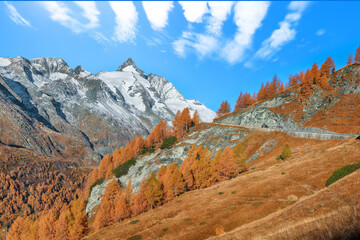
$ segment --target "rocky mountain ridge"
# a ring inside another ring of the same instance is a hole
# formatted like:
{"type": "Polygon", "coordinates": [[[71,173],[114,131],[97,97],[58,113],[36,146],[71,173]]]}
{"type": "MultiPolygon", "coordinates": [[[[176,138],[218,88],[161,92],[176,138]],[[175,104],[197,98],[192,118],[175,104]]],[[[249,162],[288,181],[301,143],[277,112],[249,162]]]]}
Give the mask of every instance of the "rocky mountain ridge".
{"type": "Polygon", "coordinates": [[[161,118],[171,121],[177,110],[188,107],[192,113],[197,109],[203,121],[211,121],[215,116],[214,112],[195,100],[186,100],[178,90],[169,82],[160,76],[152,74],[146,76],[143,71],[138,69],[132,59],[128,59],[116,72],[99,72],[96,76],[79,66],[72,70],[64,60],[57,58],[46,58],[28,59],[21,57],[13,58],[0,58],[0,100],[2,107],[0,111],[0,136],[1,142],[7,145],[22,147],[52,155],[75,158],[87,162],[93,160],[97,161],[105,154],[124,144],[132,138],[140,134],[145,135],[156,125],[161,118]]]}
{"type": "Polygon", "coordinates": [[[215,122],[223,124],[237,125],[247,127],[277,129],[283,131],[313,133],[360,133],[360,114],[359,110],[360,98],[360,65],[356,63],[338,70],[329,77],[329,88],[325,90],[320,87],[315,85],[311,95],[308,99],[302,97],[300,93],[300,88],[291,88],[281,93],[270,99],[261,102],[242,110],[227,114],[215,120],[215,122]]]}

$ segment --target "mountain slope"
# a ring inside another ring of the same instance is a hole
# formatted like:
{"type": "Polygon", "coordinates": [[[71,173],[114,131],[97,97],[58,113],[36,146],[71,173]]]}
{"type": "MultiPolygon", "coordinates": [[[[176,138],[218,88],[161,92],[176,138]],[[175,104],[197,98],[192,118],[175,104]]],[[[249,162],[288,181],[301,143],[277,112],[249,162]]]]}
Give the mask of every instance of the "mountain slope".
{"type": "Polygon", "coordinates": [[[352,206],[360,200],[358,192],[354,191],[360,184],[358,180],[359,172],[354,173],[335,185],[325,189],[325,182],[335,170],[343,166],[357,161],[359,153],[359,142],[353,139],[343,141],[335,140],[314,140],[294,138],[284,133],[269,133],[259,132],[251,137],[255,142],[263,138],[267,140],[276,139],[277,143],[272,150],[256,161],[257,165],[251,168],[248,172],[228,181],[223,182],[208,188],[188,192],[155,209],[103,229],[86,238],[91,239],[125,239],[137,235],[141,235],[143,239],[205,239],[216,236],[216,229],[222,229],[226,233],[230,233],[219,237],[223,239],[254,239],[257,235],[260,239],[278,229],[278,225],[286,227],[290,224],[296,224],[300,223],[309,216],[316,218],[348,205],[352,206]],[[290,143],[293,155],[290,160],[277,162],[276,158],[281,152],[282,146],[286,143],[290,143]],[[137,224],[129,224],[137,219],[137,224]]]}
{"type": "Polygon", "coordinates": [[[298,131],[324,133],[332,132],[343,133],[360,133],[360,64],[356,63],[341,69],[330,75],[329,82],[329,88],[325,90],[315,84],[312,93],[309,98],[302,97],[298,86],[287,90],[270,99],[258,103],[248,108],[225,115],[215,120],[215,122],[226,124],[233,124],[243,126],[263,128],[280,129],[286,131],[298,131]]]}
{"type": "Polygon", "coordinates": [[[84,162],[99,160],[100,156],[112,151],[134,137],[141,134],[146,135],[161,118],[170,122],[177,111],[189,106],[191,112],[198,110],[203,121],[211,121],[216,114],[197,101],[186,100],[166,79],[150,73],[147,77],[130,58],[115,72],[101,72],[96,75],[91,74],[79,66],[74,69],[70,68],[64,60],[57,58],[41,58],[29,60],[21,57],[14,58],[0,58],[0,99],[2,103],[0,126],[1,141],[5,144],[28,148],[49,155],[57,155],[72,158],[74,153],[69,148],[80,151],[84,162]]]}

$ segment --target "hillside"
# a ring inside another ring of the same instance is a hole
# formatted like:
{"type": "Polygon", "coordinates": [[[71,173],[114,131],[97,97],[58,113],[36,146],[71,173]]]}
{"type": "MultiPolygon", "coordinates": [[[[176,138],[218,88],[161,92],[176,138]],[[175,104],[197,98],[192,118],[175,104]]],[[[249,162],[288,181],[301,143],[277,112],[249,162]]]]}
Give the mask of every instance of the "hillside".
{"type": "Polygon", "coordinates": [[[164,78],[153,74],[145,75],[130,58],[114,72],[100,72],[96,76],[79,66],[74,69],[70,68],[64,60],[57,58],[48,58],[26,59],[22,57],[15,58],[1,58],[0,71],[0,99],[2,106],[0,113],[0,138],[2,143],[11,146],[23,147],[52,156],[77,159],[85,164],[93,164],[99,161],[104,154],[114,151],[117,147],[125,145],[127,141],[141,134],[146,136],[161,119],[171,121],[177,111],[188,107],[192,113],[197,110],[202,121],[212,121],[215,113],[196,100],[186,100],[174,86],[164,78]]]}
{"type": "Polygon", "coordinates": [[[328,89],[324,89],[317,85],[314,85],[311,95],[305,99],[302,95],[300,87],[296,86],[279,93],[275,97],[265,100],[247,108],[224,115],[214,121],[218,123],[238,125],[248,127],[267,128],[288,131],[308,132],[329,133],[333,132],[338,133],[360,133],[360,64],[356,63],[339,70],[329,76],[329,85],[328,89]]]}
{"type": "MultiPolygon", "coordinates": [[[[137,119],[142,119],[141,114],[147,111],[149,106],[140,101],[145,95],[149,98],[160,97],[154,91],[154,83],[166,99],[160,102],[167,105],[169,111],[175,106],[189,106],[177,112],[170,125],[168,119],[160,120],[147,137],[140,136],[134,137],[124,145],[105,155],[97,168],[92,168],[80,190],[62,204],[52,200],[50,209],[46,207],[37,220],[18,217],[10,231],[10,235],[24,236],[30,231],[39,231],[42,237],[56,238],[60,236],[67,238],[110,239],[204,239],[214,237],[249,239],[258,238],[288,238],[293,235],[300,238],[313,238],[345,235],[338,229],[349,229],[349,237],[355,237],[359,228],[356,213],[360,196],[351,189],[358,187],[357,171],[326,188],[325,184],[334,171],[346,165],[359,162],[359,141],[355,140],[359,124],[359,113],[357,107],[360,91],[360,65],[355,63],[330,74],[317,83],[307,70],[302,82],[282,90],[275,88],[272,95],[260,98],[255,102],[231,113],[224,114],[210,123],[201,123],[201,109],[192,111],[188,101],[174,103],[171,99],[181,98],[170,84],[159,84],[160,77],[145,75],[131,60],[127,60],[116,72],[100,72],[95,77],[107,86],[109,91],[123,97],[123,101],[129,103],[129,111],[136,113],[137,119]],[[318,229],[306,230],[311,223],[318,224],[318,229]],[[341,223],[334,219],[344,213],[341,223]],[[268,218],[277,225],[269,224],[268,218]],[[122,85],[116,85],[118,79],[122,85]],[[38,226],[38,222],[47,224],[38,226]],[[26,228],[20,228],[26,222],[26,228]],[[59,206],[55,212],[54,206],[59,206]]],[[[22,149],[20,145],[5,146],[22,149]]]]}
{"type": "MultiPolygon", "coordinates": [[[[203,239],[215,235],[215,229],[219,227],[228,232],[248,223],[261,219],[281,209],[289,207],[299,200],[311,195],[314,199],[325,187],[325,183],[333,171],[347,164],[358,162],[358,143],[353,139],[360,130],[359,113],[356,109],[360,94],[359,64],[353,64],[330,74],[328,81],[330,86],[325,89],[315,84],[309,97],[304,97],[299,85],[285,90],[274,97],[261,101],[239,111],[223,115],[210,124],[200,124],[194,128],[169,150],[157,150],[152,154],[139,157],[126,175],[118,179],[124,188],[130,179],[134,190],[138,192],[140,183],[149,173],[159,171],[161,164],[168,166],[174,162],[181,165],[191,144],[207,147],[214,155],[217,150],[228,146],[232,148],[240,142],[244,147],[243,152],[250,170],[231,180],[220,183],[208,189],[190,191],[156,209],[104,229],[92,236],[95,239],[111,239],[118,235],[120,240],[139,234],[145,239],[160,237],[175,239],[203,239]],[[229,206],[220,205],[203,212],[197,208],[197,204],[204,205],[220,193],[215,202],[223,198],[229,206]],[[293,153],[291,160],[283,162],[277,159],[285,143],[289,143],[293,153]],[[223,185],[225,190],[233,182],[237,182],[228,192],[227,197],[222,196],[225,191],[219,190],[223,185]],[[233,194],[240,192],[242,202],[236,201],[233,194]],[[174,230],[177,225],[184,227],[184,233],[174,230]],[[229,216],[216,215],[221,211],[230,212],[229,216]],[[193,217],[202,225],[194,227],[193,217]],[[128,223],[135,220],[141,220],[134,226],[128,223]],[[241,132],[228,132],[228,129],[237,129],[241,132]],[[213,195],[207,196],[206,191],[211,191],[213,195]],[[154,215],[159,217],[155,220],[150,220],[154,215]],[[162,227],[165,221],[169,226],[162,227]],[[205,219],[197,219],[199,215],[205,219]],[[269,185],[269,181],[276,183],[269,185]]],[[[100,202],[101,197],[110,181],[93,188],[86,211],[92,216],[93,211],[100,202]]],[[[331,207],[324,210],[324,214],[339,214],[332,208],[334,203],[330,201],[331,207]]],[[[293,224],[302,224],[299,217],[293,224]]],[[[351,205],[353,203],[345,202],[341,206],[351,205]]],[[[331,221],[333,215],[329,215],[327,221],[331,221]]],[[[350,199],[359,197],[350,195],[350,199]]],[[[283,220],[285,225],[290,222],[283,220]]],[[[313,220],[318,221],[319,216],[313,220]]],[[[348,186],[343,186],[345,191],[348,186]]],[[[305,213],[302,217],[308,217],[305,213]]]]}
{"type": "Polygon", "coordinates": [[[305,220],[310,218],[314,221],[345,206],[355,206],[360,199],[358,192],[352,190],[359,187],[359,171],[353,174],[328,188],[325,188],[325,183],[333,171],[347,164],[357,162],[360,150],[358,142],[352,139],[344,141],[335,140],[325,141],[294,138],[282,133],[265,133],[257,132],[261,136],[268,139],[276,138],[279,142],[276,147],[262,158],[258,159],[257,164],[246,173],[235,178],[206,189],[192,191],[184,194],[158,208],[104,229],[88,237],[88,239],[126,239],[135,235],[141,235],[143,239],[205,239],[216,235],[215,228],[223,228],[226,233],[222,238],[227,239],[252,239],[256,236],[263,236],[283,228],[290,228],[298,224],[303,224],[305,220]],[[293,155],[289,161],[276,160],[276,156],[281,153],[281,146],[286,142],[292,146],[293,155]],[[140,220],[135,224],[129,224],[135,220],[140,220]]]}

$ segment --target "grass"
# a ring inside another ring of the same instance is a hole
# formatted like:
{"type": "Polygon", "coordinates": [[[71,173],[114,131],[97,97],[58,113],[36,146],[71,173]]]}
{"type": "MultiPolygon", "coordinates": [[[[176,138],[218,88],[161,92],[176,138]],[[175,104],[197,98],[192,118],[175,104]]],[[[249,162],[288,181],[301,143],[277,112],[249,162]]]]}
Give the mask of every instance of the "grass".
{"type": "Polygon", "coordinates": [[[224,192],[220,192],[217,194],[222,195],[224,194],[224,192]]]}
{"type": "Polygon", "coordinates": [[[280,174],[283,175],[287,173],[283,172],[280,174]]]}
{"type": "Polygon", "coordinates": [[[133,236],[128,238],[127,240],[141,240],[142,238],[142,236],[140,235],[135,235],[133,236]]]}
{"type": "Polygon", "coordinates": [[[187,222],[191,220],[191,218],[185,218],[184,221],[187,222]]]}
{"type": "Polygon", "coordinates": [[[135,224],[139,222],[139,220],[133,220],[135,221],[131,221],[130,224],[135,224]]]}
{"type": "Polygon", "coordinates": [[[173,136],[169,137],[165,139],[164,140],[161,146],[160,145],[160,149],[167,149],[172,147],[172,145],[173,145],[177,142],[177,138],[176,136],[173,136]]]}
{"type": "Polygon", "coordinates": [[[118,178],[122,176],[127,174],[129,169],[133,164],[134,166],[136,162],[137,161],[133,158],[128,161],[118,166],[117,168],[113,169],[113,172],[116,178],[118,178]]]}
{"type": "Polygon", "coordinates": [[[343,167],[335,171],[330,177],[325,184],[327,187],[337,181],[342,178],[359,169],[360,167],[360,163],[356,163],[354,164],[350,164],[343,167]]]}
{"type": "Polygon", "coordinates": [[[267,236],[268,239],[360,239],[360,205],[356,205],[351,207],[347,206],[337,210],[329,214],[323,215],[316,218],[310,218],[303,220],[302,224],[298,224],[289,227],[273,235],[267,236]]]}
{"type": "Polygon", "coordinates": [[[231,194],[235,194],[236,192],[237,191],[232,191],[231,194]]]}
{"type": "Polygon", "coordinates": [[[168,231],[168,227],[164,228],[161,230],[165,232],[168,231]]]}
{"type": "Polygon", "coordinates": [[[254,202],[253,204],[254,206],[258,206],[262,204],[264,202],[254,202]]]}
{"type": "Polygon", "coordinates": [[[202,222],[201,221],[199,225],[205,225],[207,223],[203,221],[202,222]]]}

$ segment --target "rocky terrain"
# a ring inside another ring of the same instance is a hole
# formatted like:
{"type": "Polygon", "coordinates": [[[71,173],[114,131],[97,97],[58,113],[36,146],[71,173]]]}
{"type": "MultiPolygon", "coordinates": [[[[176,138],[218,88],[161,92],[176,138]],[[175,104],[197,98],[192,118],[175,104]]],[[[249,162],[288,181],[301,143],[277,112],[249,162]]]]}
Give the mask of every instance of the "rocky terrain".
{"type": "MultiPolygon", "coordinates": [[[[176,162],[179,167],[186,157],[188,152],[194,144],[197,146],[201,145],[210,149],[213,155],[220,149],[223,149],[227,146],[234,147],[238,142],[243,140],[248,134],[248,130],[240,127],[227,127],[211,124],[202,124],[196,128],[183,139],[171,148],[163,150],[159,149],[152,153],[138,158],[135,165],[130,168],[128,173],[118,179],[124,187],[131,179],[134,190],[137,191],[141,181],[149,175],[149,173],[156,172],[159,170],[162,164],[167,166],[174,162],[176,162]]],[[[109,181],[107,181],[99,185],[94,187],[88,200],[86,211],[89,213],[100,203],[101,197],[109,181]]]]}
{"type": "Polygon", "coordinates": [[[140,70],[130,58],[114,72],[100,72],[95,75],[85,70],[80,66],[74,69],[70,68],[64,60],[57,58],[41,58],[28,60],[22,57],[15,58],[1,58],[0,67],[0,139],[2,143],[11,146],[22,147],[53,156],[68,157],[79,160],[87,164],[101,160],[102,156],[125,144],[130,139],[141,134],[146,135],[158,122],[162,118],[170,122],[178,110],[188,107],[192,113],[197,109],[202,121],[212,121],[215,113],[196,100],[186,100],[172,84],[160,76],[152,74],[146,75],[140,70]]]}
{"type": "Polygon", "coordinates": [[[360,64],[354,64],[339,70],[330,76],[329,82],[330,86],[326,91],[315,85],[313,92],[309,99],[305,99],[301,97],[299,88],[291,88],[268,100],[261,102],[243,110],[228,114],[215,120],[218,123],[260,128],[267,128],[286,131],[285,132],[324,133],[356,133],[360,132],[360,113],[359,109],[360,101],[360,64]]]}

